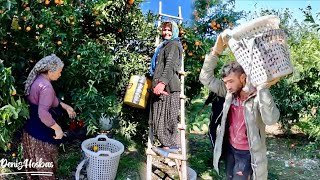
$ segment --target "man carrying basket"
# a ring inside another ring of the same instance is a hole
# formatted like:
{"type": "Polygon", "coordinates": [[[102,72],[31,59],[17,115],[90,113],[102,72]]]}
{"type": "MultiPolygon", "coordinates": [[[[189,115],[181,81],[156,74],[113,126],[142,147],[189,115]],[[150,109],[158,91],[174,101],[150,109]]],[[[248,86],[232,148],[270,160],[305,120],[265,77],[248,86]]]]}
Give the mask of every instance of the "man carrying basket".
{"type": "Polygon", "coordinates": [[[255,180],[267,180],[268,173],[267,168],[265,126],[273,124],[278,121],[280,113],[273,100],[273,98],[268,88],[275,84],[279,79],[274,80],[268,83],[264,83],[256,87],[246,88],[247,82],[247,76],[238,62],[231,62],[223,66],[222,71],[222,80],[218,79],[214,77],[214,70],[217,64],[218,57],[224,50],[227,46],[223,35],[219,35],[215,44],[210,53],[206,57],[199,78],[202,84],[206,86],[213,92],[222,97],[225,97],[225,102],[223,106],[221,122],[216,131],[216,139],[214,145],[214,151],[213,164],[216,171],[219,172],[218,165],[222,152],[226,154],[226,163],[227,179],[241,179],[246,180],[251,178],[255,180]],[[224,143],[226,143],[226,149],[222,149],[224,143]]]}

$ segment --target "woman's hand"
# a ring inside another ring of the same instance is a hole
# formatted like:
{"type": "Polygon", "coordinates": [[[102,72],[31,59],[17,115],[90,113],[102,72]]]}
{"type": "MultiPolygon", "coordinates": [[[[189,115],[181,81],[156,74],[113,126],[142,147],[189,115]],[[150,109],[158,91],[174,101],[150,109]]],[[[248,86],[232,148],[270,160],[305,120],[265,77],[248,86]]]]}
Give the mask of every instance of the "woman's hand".
{"type": "Polygon", "coordinates": [[[165,88],[165,84],[163,82],[159,82],[153,90],[153,92],[154,94],[159,96],[161,94],[168,95],[168,93],[164,90],[165,88]]]}
{"type": "Polygon", "coordinates": [[[64,134],[60,126],[56,123],[52,126],[50,127],[55,130],[55,136],[52,137],[55,139],[63,139],[61,138],[65,135],[64,134]]]}
{"type": "Polygon", "coordinates": [[[60,103],[62,107],[62,108],[66,110],[69,116],[69,118],[74,119],[76,117],[76,113],[73,108],[69,105],[62,102],[60,103]]]}

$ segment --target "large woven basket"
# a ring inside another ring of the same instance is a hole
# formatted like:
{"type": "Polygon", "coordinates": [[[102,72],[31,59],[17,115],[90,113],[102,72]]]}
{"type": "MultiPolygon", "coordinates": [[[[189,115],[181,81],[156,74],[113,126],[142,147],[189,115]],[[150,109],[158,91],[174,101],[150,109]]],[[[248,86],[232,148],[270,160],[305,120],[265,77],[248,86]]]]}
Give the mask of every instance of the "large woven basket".
{"type": "Polygon", "coordinates": [[[279,28],[280,19],[276,16],[271,15],[261,17],[248,22],[231,31],[228,43],[236,59],[243,68],[250,82],[254,86],[285,76],[293,72],[293,66],[290,57],[289,49],[286,43],[287,36],[283,30],[279,28]]]}
{"type": "Polygon", "coordinates": [[[79,164],[77,168],[76,176],[76,180],[79,180],[80,172],[84,164],[87,163],[86,169],[87,171],[87,176],[88,180],[113,180],[115,179],[120,158],[120,155],[124,152],[124,148],[123,144],[118,141],[109,138],[105,135],[98,135],[97,137],[88,139],[82,142],[81,147],[85,154],[86,159],[79,164]],[[91,151],[95,145],[98,150],[97,152],[91,151]]]}

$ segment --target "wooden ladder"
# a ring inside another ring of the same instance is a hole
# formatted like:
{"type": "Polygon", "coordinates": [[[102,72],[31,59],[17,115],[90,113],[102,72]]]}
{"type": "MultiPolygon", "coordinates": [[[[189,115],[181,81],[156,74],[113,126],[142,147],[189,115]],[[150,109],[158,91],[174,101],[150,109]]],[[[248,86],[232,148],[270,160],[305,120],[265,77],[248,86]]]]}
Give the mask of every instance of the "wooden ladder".
{"type": "MultiPolygon", "coordinates": [[[[187,180],[187,165],[186,144],[186,140],[185,135],[186,137],[185,129],[186,131],[185,116],[185,101],[186,97],[184,93],[184,86],[185,82],[184,81],[185,77],[184,64],[184,58],[182,58],[181,69],[179,73],[180,75],[181,86],[180,101],[181,106],[180,111],[180,124],[178,124],[178,128],[180,132],[181,144],[181,154],[171,153],[170,152],[167,158],[175,160],[176,166],[177,169],[179,174],[180,180],[187,180]]],[[[146,180],[152,180],[152,164],[153,156],[159,156],[151,149],[153,146],[153,132],[151,127],[149,127],[148,146],[146,153],[147,155],[147,169],[146,180]]],[[[166,17],[173,19],[177,19],[179,20],[179,24],[182,24],[182,19],[183,21],[181,10],[181,6],[179,6],[179,12],[178,17],[165,14],[162,13],[162,3],[163,2],[159,1],[159,10],[158,29],[161,25],[161,21],[163,16],[166,17]]],[[[156,44],[155,42],[156,47],[160,44],[160,39],[159,34],[156,39],[156,44]]]]}

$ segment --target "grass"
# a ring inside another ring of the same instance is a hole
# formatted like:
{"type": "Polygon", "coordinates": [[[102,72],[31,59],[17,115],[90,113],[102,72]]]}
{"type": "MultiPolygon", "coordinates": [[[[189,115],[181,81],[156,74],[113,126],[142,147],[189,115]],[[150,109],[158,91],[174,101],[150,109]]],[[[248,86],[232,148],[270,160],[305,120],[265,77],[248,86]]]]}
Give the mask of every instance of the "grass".
{"type": "Polygon", "coordinates": [[[64,147],[62,145],[60,148],[58,163],[58,177],[65,179],[72,178],[74,174],[71,172],[74,172],[77,166],[80,162],[83,156],[81,152],[80,142],[78,141],[73,142],[75,143],[69,144],[65,144],[64,147]]]}
{"type": "Polygon", "coordinates": [[[137,152],[132,152],[128,151],[123,155],[122,154],[121,158],[118,169],[117,178],[115,179],[120,180],[127,180],[128,178],[133,180],[139,178],[140,176],[140,169],[142,168],[144,160],[144,156],[141,154],[137,152]]]}

